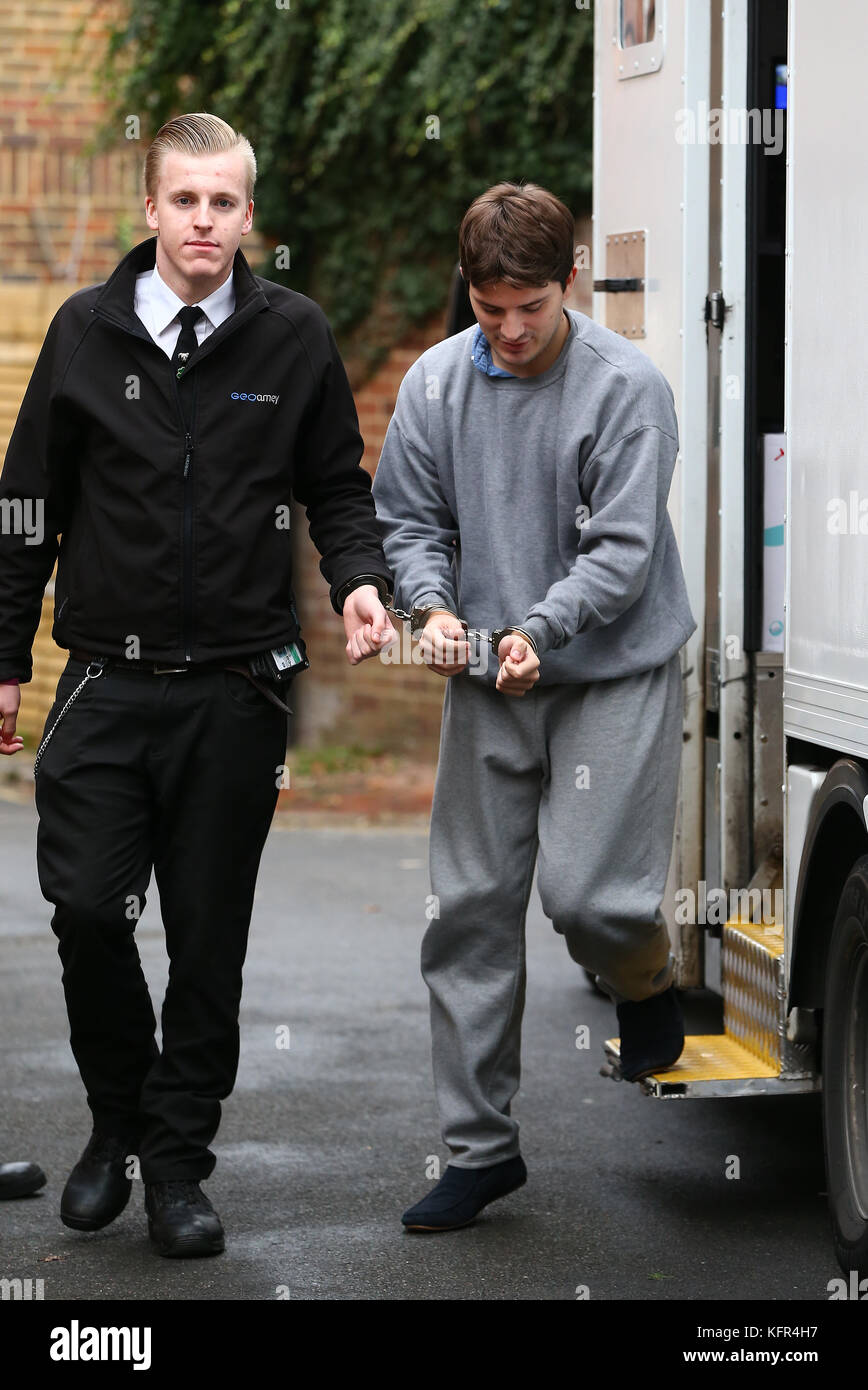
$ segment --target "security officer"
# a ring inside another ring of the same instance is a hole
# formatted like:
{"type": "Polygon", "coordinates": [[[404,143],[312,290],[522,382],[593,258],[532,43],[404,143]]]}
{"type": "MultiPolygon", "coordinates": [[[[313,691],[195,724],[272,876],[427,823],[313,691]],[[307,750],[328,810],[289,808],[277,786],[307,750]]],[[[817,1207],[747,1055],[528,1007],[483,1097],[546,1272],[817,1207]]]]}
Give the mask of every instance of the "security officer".
{"type": "Polygon", "coordinates": [[[259,860],[277,800],[286,747],[286,681],[307,662],[294,614],[288,512],[292,494],[304,505],[334,609],[344,617],[348,659],[354,665],[396,638],[383,608],[393,579],[381,549],[352,395],[327,319],[311,299],[252,274],[239,246],[252,225],[255,158],[249,143],[217,116],[198,112],[170,120],[158,133],[145,159],[146,218],[155,235],[129,251],[106,282],[71,295],[49,327],[11,438],[0,485],[12,523],[0,538],[0,682],[3,752],[17,752],[18,681],[28,681],[43,592],[57,557],[53,637],[70,652],[35,760],[39,880],[53,905],[73,1048],[93,1118],[93,1134],[62,1195],[61,1218],[68,1227],[91,1231],[109,1224],[127,1204],[138,1153],[151,1239],[163,1256],[195,1256],[223,1250],[223,1225],[199,1185],[216,1164],[209,1147],[237,1072],[242,971],[259,860]],[[152,868],[159,888],[171,972],[162,1011],[162,1052],[134,938],[152,868]]]}

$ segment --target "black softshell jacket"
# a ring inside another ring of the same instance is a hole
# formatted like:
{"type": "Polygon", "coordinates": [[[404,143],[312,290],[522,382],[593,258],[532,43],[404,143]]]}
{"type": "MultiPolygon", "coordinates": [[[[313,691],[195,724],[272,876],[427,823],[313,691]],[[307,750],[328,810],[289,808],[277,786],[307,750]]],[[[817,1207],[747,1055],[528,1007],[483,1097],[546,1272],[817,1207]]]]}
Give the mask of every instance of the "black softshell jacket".
{"type": "Polygon", "coordinates": [[[12,433],[0,482],[0,678],[31,679],[31,649],[46,584],[57,558],[53,636],[58,644],[102,655],[136,655],[173,664],[215,660],[262,651],[294,639],[291,542],[288,518],[291,495],[304,505],[334,610],[344,582],[364,573],[394,583],[378,537],[370,477],[360,464],[363,446],[352,395],[327,318],[312,299],[253,274],[240,249],[234,259],[235,312],[199,345],[180,377],[133,310],[135,278],[155,264],[156,237],[131,250],[104,284],[80,290],[63,303],[50,325],[12,433]]]}

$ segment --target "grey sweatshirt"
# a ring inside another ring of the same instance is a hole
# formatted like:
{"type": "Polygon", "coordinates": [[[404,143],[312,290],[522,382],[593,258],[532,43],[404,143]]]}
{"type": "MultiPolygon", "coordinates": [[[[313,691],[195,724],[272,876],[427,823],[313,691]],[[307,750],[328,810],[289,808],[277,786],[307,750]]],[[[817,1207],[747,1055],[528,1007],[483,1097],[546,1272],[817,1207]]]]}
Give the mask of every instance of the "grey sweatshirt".
{"type": "MultiPolygon", "coordinates": [[[[435,605],[451,609],[473,627],[490,631],[514,624],[528,630],[540,653],[540,684],[604,680],[636,674],[669,660],[696,628],[666,502],[679,443],[673,395],[665,376],[638,347],[577,311],[567,310],[571,331],[554,365],[533,378],[485,376],[470,359],[475,325],[429,348],[411,367],[402,381],[372,487],[387,563],[394,573],[396,606],[435,605]]],[[[486,657],[470,671],[494,683],[498,661],[485,643],[486,657]]]]}

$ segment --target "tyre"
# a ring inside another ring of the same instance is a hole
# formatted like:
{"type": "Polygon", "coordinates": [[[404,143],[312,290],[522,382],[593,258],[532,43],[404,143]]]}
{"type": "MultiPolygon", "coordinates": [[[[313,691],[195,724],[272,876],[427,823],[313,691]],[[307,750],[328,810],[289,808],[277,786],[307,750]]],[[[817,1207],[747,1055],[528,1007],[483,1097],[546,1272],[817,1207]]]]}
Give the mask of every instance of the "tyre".
{"type": "Polygon", "coordinates": [[[828,951],[823,1026],[823,1097],[824,1141],[828,1198],[836,1255],[845,1274],[855,1269],[860,1276],[868,1275],[868,855],[855,863],[840,898],[828,951]]]}

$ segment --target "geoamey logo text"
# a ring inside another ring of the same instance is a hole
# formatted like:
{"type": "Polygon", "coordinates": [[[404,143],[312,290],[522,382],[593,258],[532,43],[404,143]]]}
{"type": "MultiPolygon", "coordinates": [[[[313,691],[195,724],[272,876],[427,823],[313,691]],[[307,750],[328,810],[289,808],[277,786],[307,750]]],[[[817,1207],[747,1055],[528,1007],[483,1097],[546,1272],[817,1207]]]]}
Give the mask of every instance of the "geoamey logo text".
{"type": "Polygon", "coordinates": [[[277,404],[279,400],[279,395],[251,392],[231,392],[231,399],[236,400],[277,404]]]}

